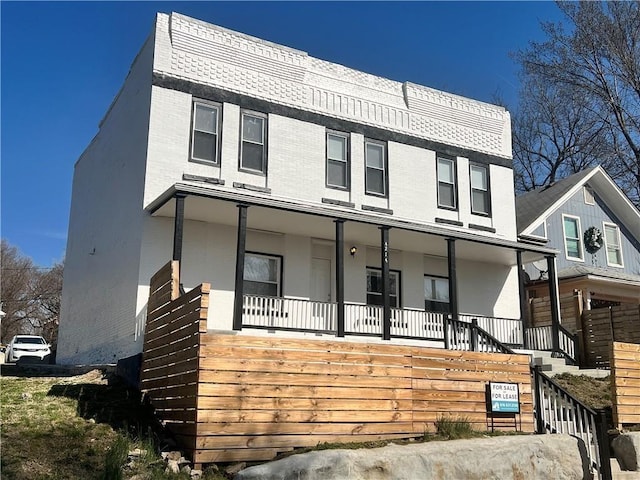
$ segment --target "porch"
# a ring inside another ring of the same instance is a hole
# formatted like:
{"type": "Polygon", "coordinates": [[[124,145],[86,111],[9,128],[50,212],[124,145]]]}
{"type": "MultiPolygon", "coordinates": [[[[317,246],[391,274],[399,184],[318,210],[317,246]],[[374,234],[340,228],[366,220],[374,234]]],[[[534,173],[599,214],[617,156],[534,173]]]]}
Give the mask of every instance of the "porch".
{"type": "MultiPolygon", "coordinates": [[[[420,225],[389,216],[392,211],[379,208],[366,213],[352,208],[346,210],[339,205],[299,205],[246,192],[211,190],[187,184],[177,184],[148,207],[153,219],[162,220],[163,250],[147,262],[150,273],[166,260],[168,254],[182,266],[181,279],[186,290],[209,280],[216,303],[216,318],[209,318],[210,329],[239,331],[246,329],[257,334],[280,331],[299,332],[298,336],[327,335],[336,337],[357,336],[383,341],[394,339],[433,342],[439,347],[456,348],[449,342],[472,332],[474,323],[498,341],[514,347],[526,347],[526,300],[522,265],[545,258],[549,267],[549,290],[557,293],[554,250],[507,240],[491,233],[492,227],[469,224],[470,229],[461,231],[462,222],[437,218],[437,225],[420,225]],[[165,242],[172,237],[173,245],[165,242]]],[[[558,352],[562,347],[559,309],[554,309],[551,347],[558,352]]]]}

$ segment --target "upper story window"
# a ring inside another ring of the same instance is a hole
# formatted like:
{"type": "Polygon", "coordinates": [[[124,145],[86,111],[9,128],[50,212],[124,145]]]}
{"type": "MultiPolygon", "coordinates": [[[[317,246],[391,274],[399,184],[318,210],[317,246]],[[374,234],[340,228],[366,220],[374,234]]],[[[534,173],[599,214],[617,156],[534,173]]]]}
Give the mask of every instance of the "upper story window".
{"type": "Polygon", "coordinates": [[[424,275],[425,310],[431,312],[450,312],[449,287],[449,283],[448,278],[443,277],[424,275]]]}
{"type": "Polygon", "coordinates": [[[620,232],[619,228],[616,224],[608,223],[603,223],[604,229],[604,237],[606,249],[607,262],[609,266],[615,266],[622,267],[623,263],[620,232]]]}
{"type": "Polygon", "coordinates": [[[191,144],[191,160],[207,162],[212,164],[219,165],[219,126],[220,106],[199,102],[194,102],[193,107],[193,114],[191,144]]]}
{"type": "MultiPolygon", "coordinates": [[[[382,290],[382,272],[380,268],[368,267],[366,271],[367,275],[367,305],[383,305],[382,290]]],[[[390,299],[390,304],[392,308],[400,308],[398,291],[399,293],[400,272],[392,270],[390,273],[390,289],[389,293],[390,299]]]]}
{"type": "Polygon", "coordinates": [[[240,169],[248,172],[266,174],[267,170],[267,152],[266,148],[267,126],[267,119],[265,115],[251,112],[242,112],[241,119],[241,126],[240,169]]]}
{"type": "Polygon", "coordinates": [[[588,205],[593,205],[595,204],[595,200],[593,191],[590,187],[585,185],[583,188],[584,202],[588,205]]]}
{"type": "Polygon", "coordinates": [[[386,196],[387,182],[386,144],[384,143],[372,140],[365,140],[365,190],[366,194],[382,196],[386,196]]]}
{"type": "Polygon", "coordinates": [[[455,209],[457,208],[456,201],[456,183],[455,164],[454,160],[439,156],[437,160],[438,195],[438,206],[442,208],[455,209]]]}
{"type": "Polygon", "coordinates": [[[282,257],[276,256],[253,253],[246,253],[245,260],[243,280],[243,288],[244,294],[276,297],[281,295],[281,277],[282,267],[281,269],[282,257]]]}
{"type": "Polygon", "coordinates": [[[578,217],[567,215],[563,215],[563,225],[566,259],[573,260],[583,261],[582,231],[580,224],[580,218],[578,217]]]}
{"type": "Polygon", "coordinates": [[[347,134],[332,132],[327,132],[326,137],[326,155],[327,159],[326,172],[326,186],[332,188],[349,189],[349,138],[347,134]]]}
{"type": "Polygon", "coordinates": [[[477,165],[470,165],[470,172],[471,196],[471,210],[473,214],[490,215],[490,201],[488,171],[486,167],[477,165]]]}

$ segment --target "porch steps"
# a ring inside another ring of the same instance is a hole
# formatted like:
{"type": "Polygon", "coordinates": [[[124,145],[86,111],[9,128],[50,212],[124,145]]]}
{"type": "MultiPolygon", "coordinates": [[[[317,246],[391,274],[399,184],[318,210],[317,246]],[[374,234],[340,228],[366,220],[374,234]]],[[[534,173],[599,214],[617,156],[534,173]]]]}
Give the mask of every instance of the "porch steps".
{"type": "Polygon", "coordinates": [[[610,374],[610,370],[606,369],[582,369],[578,366],[568,365],[564,358],[555,358],[551,356],[551,352],[535,350],[517,349],[515,352],[530,355],[531,366],[540,366],[542,371],[544,371],[547,375],[552,376],[558,375],[564,373],[568,373],[572,375],[584,375],[595,378],[604,378],[610,374]]]}

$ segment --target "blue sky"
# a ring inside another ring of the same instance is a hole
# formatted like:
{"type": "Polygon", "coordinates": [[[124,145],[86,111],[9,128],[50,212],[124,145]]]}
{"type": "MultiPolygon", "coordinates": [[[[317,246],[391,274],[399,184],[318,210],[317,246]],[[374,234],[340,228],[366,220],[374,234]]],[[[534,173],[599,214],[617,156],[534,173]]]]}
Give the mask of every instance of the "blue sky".
{"type": "Polygon", "coordinates": [[[552,2],[136,2],[0,2],[1,59],[1,235],[43,267],[63,258],[65,251],[74,163],[97,131],[98,124],[119,89],[138,50],[151,31],[155,12],[176,12],[308,52],[310,55],[398,81],[410,81],[488,102],[500,95],[510,106],[516,104],[518,91],[517,68],[508,54],[527,45],[529,41],[542,39],[539,21],[560,21],[560,12],[552,2]]]}

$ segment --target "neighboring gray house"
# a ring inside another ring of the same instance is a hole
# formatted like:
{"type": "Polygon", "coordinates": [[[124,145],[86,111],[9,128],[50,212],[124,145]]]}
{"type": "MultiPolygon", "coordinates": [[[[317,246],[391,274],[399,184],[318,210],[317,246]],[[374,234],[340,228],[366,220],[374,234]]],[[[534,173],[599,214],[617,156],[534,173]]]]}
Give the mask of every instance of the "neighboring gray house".
{"type": "Polygon", "coordinates": [[[521,307],[525,288],[517,265],[556,255],[551,247],[517,241],[510,116],[506,109],[411,83],[388,80],[313,57],[305,53],[174,13],[157,15],[153,30],[138,54],[121,89],[100,124],[98,133],[75,165],[57,356],[59,363],[109,362],[141,352],[150,277],[169,260],[180,260],[182,284],[186,291],[205,281],[212,285],[207,328],[245,334],[342,338],[345,334],[362,341],[428,342],[442,336],[442,319],[445,314],[464,320],[474,316],[504,342],[522,343],[521,307]]]}
{"type": "MultiPolygon", "coordinates": [[[[524,194],[516,198],[518,235],[521,240],[546,245],[560,251],[557,261],[557,273],[560,294],[579,290],[582,295],[585,309],[624,303],[640,304],[640,212],[617,186],[602,167],[597,166],[575,174],[542,188],[524,194]],[[595,228],[602,236],[601,248],[589,254],[589,246],[597,237],[585,234],[589,231],[596,233],[595,228]]],[[[525,266],[530,282],[527,288],[531,296],[547,296],[547,281],[540,281],[546,274],[547,265],[538,262],[525,266]]]]}

